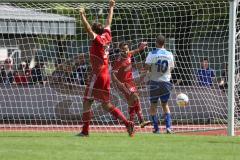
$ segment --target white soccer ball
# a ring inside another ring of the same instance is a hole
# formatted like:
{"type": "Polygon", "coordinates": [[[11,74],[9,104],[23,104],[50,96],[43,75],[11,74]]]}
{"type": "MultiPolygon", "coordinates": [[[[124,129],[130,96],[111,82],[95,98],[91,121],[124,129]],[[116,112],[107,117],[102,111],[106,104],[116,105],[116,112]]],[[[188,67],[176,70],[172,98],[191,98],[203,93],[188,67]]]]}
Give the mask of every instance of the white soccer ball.
{"type": "Polygon", "coordinates": [[[176,99],[177,103],[178,106],[181,107],[186,107],[189,103],[189,98],[186,94],[182,93],[181,93],[179,94],[178,94],[176,99]]]}

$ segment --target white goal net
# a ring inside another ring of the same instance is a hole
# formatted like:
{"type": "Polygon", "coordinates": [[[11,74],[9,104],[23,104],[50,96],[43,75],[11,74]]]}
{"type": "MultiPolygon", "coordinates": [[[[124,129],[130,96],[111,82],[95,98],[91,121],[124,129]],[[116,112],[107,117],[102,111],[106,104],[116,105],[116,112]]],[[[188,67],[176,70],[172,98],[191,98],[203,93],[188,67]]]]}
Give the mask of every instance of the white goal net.
{"type": "MultiPolygon", "coordinates": [[[[91,24],[96,21],[102,22],[106,19],[108,11],[108,1],[56,3],[48,2],[21,2],[11,3],[0,3],[0,61],[1,65],[0,86],[0,131],[21,130],[79,131],[82,124],[82,104],[85,87],[91,68],[89,61],[89,54],[90,40],[82,25],[78,11],[79,7],[85,7],[87,18],[91,24]]],[[[178,132],[216,130],[225,130],[227,126],[227,75],[228,49],[229,1],[217,0],[181,1],[150,1],[137,2],[117,1],[114,11],[113,22],[111,27],[113,39],[111,46],[110,63],[114,60],[114,56],[118,50],[118,44],[123,41],[130,42],[130,49],[136,49],[141,41],[148,41],[148,49],[132,58],[134,79],[138,87],[144,119],[148,120],[150,103],[147,82],[142,82],[140,78],[141,70],[148,52],[154,49],[156,35],[163,34],[166,38],[166,48],[174,54],[176,66],[172,74],[172,80],[174,86],[169,103],[172,116],[173,129],[178,132]],[[181,92],[187,94],[190,100],[189,106],[179,108],[176,103],[176,95],[181,92]]],[[[93,106],[94,116],[91,122],[92,130],[98,131],[117,132],[122,130],[121,124],[109,114],[103,111],[99,103],[95,102],[93,106]]],[[[128,118],[128,104],[112,82],[111,87],[111,100],[128,118]]],[[[239,80],[236,80],[236,124],[238,123],[239,113],[239,80]]],[[[236,75],[240,68],[239,44],[237,42],[236,67],[236,75]]],[[[161,119],[159,125],[164,129],[164,123],[161,108],[159,104],[158,114],[161,119]]],[[[151,132],[151,126],[142,129],[138,132],[151,132]]],[[[237,25],[239,34],[239,21],[237,25]]]]}

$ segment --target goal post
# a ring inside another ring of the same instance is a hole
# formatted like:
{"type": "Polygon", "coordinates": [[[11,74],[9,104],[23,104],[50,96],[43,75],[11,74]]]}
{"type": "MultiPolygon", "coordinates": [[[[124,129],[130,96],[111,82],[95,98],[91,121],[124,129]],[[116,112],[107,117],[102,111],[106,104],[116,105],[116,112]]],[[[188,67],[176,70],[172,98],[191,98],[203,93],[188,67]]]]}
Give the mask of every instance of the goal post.
{"type": "Polygon", "coordinates": [[[234,130],[235,125],[234,123],[235,119],[234,118],[235,114],[234,110],[235,106],[235,68],[235,54],[236,36],[236,28],[237,6],[238,0],[229,0],[230,5],[229,10],[229,56],[228,60],[229,68],[229,75],[228,87],[229,85],[228,92],[228,135],[230,136],[234,136],[235,134],[234,130]]]}
{"type": "MultiPolygon", "coordinates": [[[[111,46],[110,65],[114,61],[114,57],[117,53],[118,48],[117,44],[122,41],[130,42],[130,49],[136,49],[141,41],[148,41],[148,48],[143,53],[135,55],[132,60],[134,80],[138,87],[144,118],[149,120],[149,89],[147,83],[141,80],[141,70],[144,66],[145,59],[149,51],[155,49],[155,39],[158,34],[163,34],[166,38],[166,48],[174,54],[176,66],[172,74],[172,80],[174,87],[169,103],[172,116],[173,129],[178,132],[199,131],[228,131],[228,135],[232,136],[239,133],[240,122],[239,89],[238,91],[240,70],[239,31],[240,25],[239,14],[239,2],[235,0],[141,0],[117,0],[111,28],[113,39],[111,46]],[[202,84],[200,74],[202,70],[204,57],[208,59],[208,67],[212,69],[214,74],[209,84],[202,84]],[[178,107],[176,103],[176,95],[182,92],[188,94],[190,102],[188,107],[178,107]],[[223,79],[225,85],[228,80],[228,88],[221,84],[223,79]],[[228,65],[226,69],[224,64],[228,65]]],[[[3,69],[9,70],[7,62],[10,61],[13,72],[12,81],[6,82],[6,77],[0,75],[0,130],[26,130],[30,129],[45,130],[80,130],[82,123],[82,104],[84,91],[91,71],[91,66],[89,62],[89,54],[90,40],[81,23],[78,10],[82,6],[86,7],[86,16],[90,23],[95,21],[104,22],[108,12],[108,0],[95,0],[91,1],[83,0],[2,0],[0,4],[0,21],[0,51],[7,52],[7,56],[1,58],[0,63],[3,69]],[[26,70],[22,68],[26,63],[30,67],[26,70]],[[18,50],[19,54],[12,54],[18,50]]],[[[98,102],[93,104],[94,117],[91,123],[97,131],[117,132],[122,130],[121,124],[102,110],[98,102]]],[[[111,82],[111,100],[128,117],[128,106],[125,99],[115,85],[111,82]]],[[[161,120],[159,125],[164,128],[162,109],[158,106],[158,114],[161,120]]],[[[139,132],[151,132],[150,126],[139,130],[139,132]]]]}

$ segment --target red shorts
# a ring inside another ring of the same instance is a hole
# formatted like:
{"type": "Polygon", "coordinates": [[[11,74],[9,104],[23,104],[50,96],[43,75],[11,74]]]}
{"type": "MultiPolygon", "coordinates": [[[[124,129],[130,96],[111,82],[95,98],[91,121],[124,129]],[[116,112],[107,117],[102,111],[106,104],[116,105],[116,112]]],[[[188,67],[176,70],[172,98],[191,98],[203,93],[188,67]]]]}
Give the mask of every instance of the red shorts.
{"type": "Polygon", "coordinates": [[[84,96],[85,101],[86,100],[97,100],[103,102],[109,102],[110,100],[110,75],[108,74],[103,75],[99,75],[93,74],[93,76],[91,78],[89,83],[87,84],[84,96]]]}
{"type": "Polygon", "coordinates": [[[122,92],[125,97],[127,101],[129,101],[131,97],[131,95],[137,92],[137,90],[136,86],[134,82],[128,82],[124,83],[125,87],[122,88],[118,87],[118,89],[122,92]]]}

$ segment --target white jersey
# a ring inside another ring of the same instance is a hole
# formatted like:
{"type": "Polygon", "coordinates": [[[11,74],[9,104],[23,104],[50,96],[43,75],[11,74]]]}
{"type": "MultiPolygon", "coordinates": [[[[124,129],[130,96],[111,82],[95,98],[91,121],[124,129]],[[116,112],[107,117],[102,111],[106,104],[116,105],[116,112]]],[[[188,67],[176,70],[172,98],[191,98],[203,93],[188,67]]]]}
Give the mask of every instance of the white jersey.
{"type": "Polygon", "coordinates": [[[174,61],[173,54],[165,49],[163,48],[157,48],[157,49],[151,52],[150,51],[147,57],[145,63],[151,66],[151,70],[149,74],[150,74],[150,80],[155,81],[160,81],[169,82],[171,78],[171,70],[174,66],[174,61]]]}

